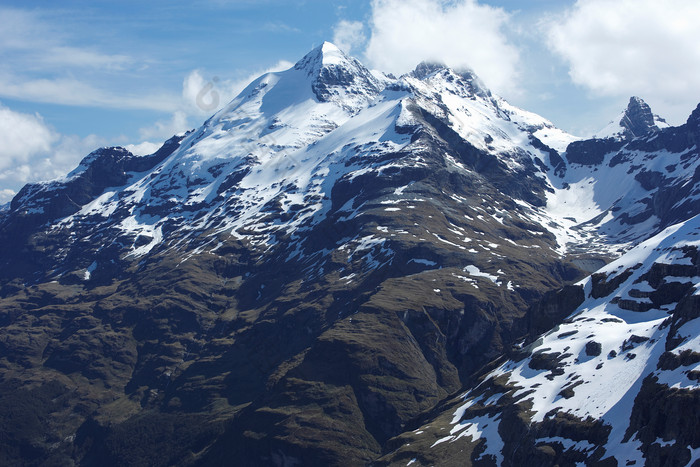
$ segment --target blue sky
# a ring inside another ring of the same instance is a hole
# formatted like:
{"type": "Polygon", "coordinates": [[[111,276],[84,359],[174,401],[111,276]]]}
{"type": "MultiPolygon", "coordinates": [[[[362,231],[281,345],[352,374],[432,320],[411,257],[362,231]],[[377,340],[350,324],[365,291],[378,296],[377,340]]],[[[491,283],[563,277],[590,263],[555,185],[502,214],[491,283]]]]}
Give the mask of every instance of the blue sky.
{"type": "Polygon", "coordinates": [[[386,0],[286,1],[270,0],[122,1],[118,2],[70,0],[58,2],[4,0],[0,12],[0,203],[6,202],[27,182],[54,178],[70,171],[89,151],[103,145],[128,145],[136,151],[147,151],[176,132],[200,125],[212,112],[194,104],[194,96],[208,84],[217,92],[221,106],[255,76],[269,70],[286,68],[324,40],[331,40],[372,68],[397,73],[407,71],[424,59],[441,60],[454,67],[470,66],[493,90],[514,104],[540,114],[571,133],[585,135],[605,126],[625,105],[631,95],[639,95],[672,124],[681,124],[700,100],[700,35],[692,18],[700,18],[700,2],[693,0],[528,0],[386,0]]]}

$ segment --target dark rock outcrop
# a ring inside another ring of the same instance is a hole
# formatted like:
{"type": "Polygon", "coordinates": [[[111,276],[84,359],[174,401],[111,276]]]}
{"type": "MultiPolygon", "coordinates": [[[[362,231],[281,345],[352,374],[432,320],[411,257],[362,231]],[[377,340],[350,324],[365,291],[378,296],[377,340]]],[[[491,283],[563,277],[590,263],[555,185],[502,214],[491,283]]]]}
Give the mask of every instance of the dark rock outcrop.
{"type": "Polygon", "coordinates": [[[572,142],[567,148],[565,155],[566,160],[570,163],[575,164],[579,164],[589,166],[599,165],[603,163],[605,156],[619,150],[624,146],[624,142],[610,138],[606,139],[595,139],[572,142]]]}
{"type": "Polygon", "coordinates": [[[568,285],[559,290],[547,292],[538,303],[534,305],[529,309],[527,314],[528,324],[528,333],[531,339],[550,329],[572,313],[584,301],[585,297],[583,287],[576,285],[568,285]]]}
{"type": "Polygon", "coordinates": [[[659,129],[655,122],[655,118],[648,104],[638,97],[632,96],[630,100],[623,116],[620,122],[620,126],[625,129],[623,135],[625,139],[631,139],[644,136],[652,132],[658,131],[659,129]]]}

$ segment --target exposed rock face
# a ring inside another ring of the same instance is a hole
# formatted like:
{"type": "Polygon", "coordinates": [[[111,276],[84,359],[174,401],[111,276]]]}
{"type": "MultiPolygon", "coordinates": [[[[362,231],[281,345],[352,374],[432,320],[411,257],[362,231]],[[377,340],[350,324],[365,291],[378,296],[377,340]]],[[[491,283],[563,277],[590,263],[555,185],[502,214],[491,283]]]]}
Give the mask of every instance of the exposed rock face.
{"type": "Polygon", "coordinates": [[[620,121],[620,126],[626,130],[624,136],[628,139],[644,136],[651,132],[660,130],[656,125],[654,116],[648,104],[638,97],[631,97],[623,117],[620,121]]]}
{"type": "Polygon", "coordinates": [[[628,440],[633,437],[641,442],[646,462],[650,465],[687,465],[692,459],[692,449],[700,448],[700,436],[696,428],[700,419],[700,392],[695,389],[680,389],[672,388],[665,384],[658,384],[657,378],[649,375],[644,381],[634,404],[627,433],[628,440]]]}
{"type": "Polygon", "coordinates": [[[648,137],[669,126],[664,119],[654,114],[648,104],[638,97],[631,97],[627,107],[618,117],[596,135],[597,139],[610,139],[618,141],[630,141],[636,138],[648,137]]]}
{"type": "Polygon", "coordinates": [[[591,139],[593,140],[577,141],[572,143],[567,147],[566,156],[568,163],[577,164],[591,166],[599,165],[603,163],[606,154],[619,150],[624,146],[623,142],[610,139],[591,139]]]}
{"type": "Polygon", "coordinates": [[[585,300],[585,294],[582,286],[574,285],[569,285],[559,290],[546,293],[541,300],[528,311],[528,331],[531,338],[535,337],[550,329],[569,315],[585,300]]]}
{"type": "Polygon", "coordinates": [[[13,278],[31,276],[37,271],[50,269],[56,266],[47,262],[43,252],[37,253],[30,245],[41,241],[41,229],[54,224],[59,220],[76,213],[110,188],[124,185],[134,173],[139,173],[151,170],[178,149],[184,136],[175,136],[165,142],[161,148],[153,154],[141,157],[135,156],[123,148],[101,148],[86,156],[81,163],[67,178],[64,182],[50,182],[46,184],[28,184],[14,197],[10,205],[10,210],[0,217],[0,276],[3,282],[13,278]]]}
{"type": "Polygon", "coordinates": [[[590,341],[586,344],[585,348],[586,354],[587,356],[596,357],[600,355],[602,350],[602,345],[598,342],[594,341],[590,341]]]}

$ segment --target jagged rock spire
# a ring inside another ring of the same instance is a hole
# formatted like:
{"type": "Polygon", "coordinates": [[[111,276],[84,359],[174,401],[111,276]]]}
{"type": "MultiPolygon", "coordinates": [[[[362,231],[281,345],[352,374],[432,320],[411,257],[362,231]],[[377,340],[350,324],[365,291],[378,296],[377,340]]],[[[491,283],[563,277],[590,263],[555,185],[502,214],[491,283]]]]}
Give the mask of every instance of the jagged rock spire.
{"type": "Polygon", "coordinates": [[[623,141],[647,135],[658,131],[669,126],[664,119],[653,113],[649,105],[642,99],[636,96],[632,96],[625,110],[622,112],[602,130],[596,134],[596,137],[601,139],[610,138],[623,141]]]}
{"type": "Polygon", "coordinates": [[[628,138],[643,136],[653,131],[658,131],[658,127],[655,122],[655,118],[649,105],[639,97],[632,96],[619,124],[624,130],[624,135],[628,138]]]}

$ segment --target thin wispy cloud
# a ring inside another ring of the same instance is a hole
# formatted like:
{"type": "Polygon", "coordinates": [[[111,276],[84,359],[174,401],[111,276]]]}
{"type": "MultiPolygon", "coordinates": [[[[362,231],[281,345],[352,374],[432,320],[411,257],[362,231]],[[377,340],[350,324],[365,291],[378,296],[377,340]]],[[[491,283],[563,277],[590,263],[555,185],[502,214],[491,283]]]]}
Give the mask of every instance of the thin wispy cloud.
{"type": "Polygon", "coordinates": [[[301,30],[288,24],[281,22],[268,22],[262,25],[262,29],[266,31],[273,32],[298,33],[302,31],[301,30]]]}
{"type": "Polygon", "coordinates": [[[131,109],[152,110],[168,112],[177,109],[178,96],[166,94],[155,95],[151,93],[143,95],[129,95],[111,90],[98,89],[88,82],[69,77],[26,79],[19,75],[5,73],[0,75],[0,96],[10,98],[27,101],[75,106],[121,109],[131,109]]]}
{"type": "Polygon", "coordinates": [[[96,83],[112,82],[115,74],[135,73],[149,64],[128,54],[103,52],[92,46],[71,44],[66,28],[47,19],[37,10],[25,10],[9,8],[0,8],[0,15],[3,19],[3,26],[0,30],[0,59],[5,66],[0,74],[0,97],[43,103],[123,109],[138,109],[164,111],[174,111],[177,96],[164,93],[145,92],[141,94],[124,92],[117,88],[100,86],[96,83]]]}
{"type": "Polygon", "coordinates": [[[359,50],[366,42],[365,27],[363,23],[359,21],[352,21],[342,20],[335,26],[334,30],[333,43],[346,53],[351,55],[355,50],[359,50]]]}
{"type": "Polygon", "coordinates": [[[0,53],[6,60],[10,60],[16,65],[23,65],[22,69],[33,71],[39,71],[64,70],[68,68],[107,70],[125,70],[136,65],[138,60],[127,54],[116,54],[106,53],[89,46],[74,46],[69,43],[70,37],[65,27],[43,17],[38,10],[25,10],[10,8],[0,8],[0,15],[3,19],[3,27],[0,31],[0,53]]]}

